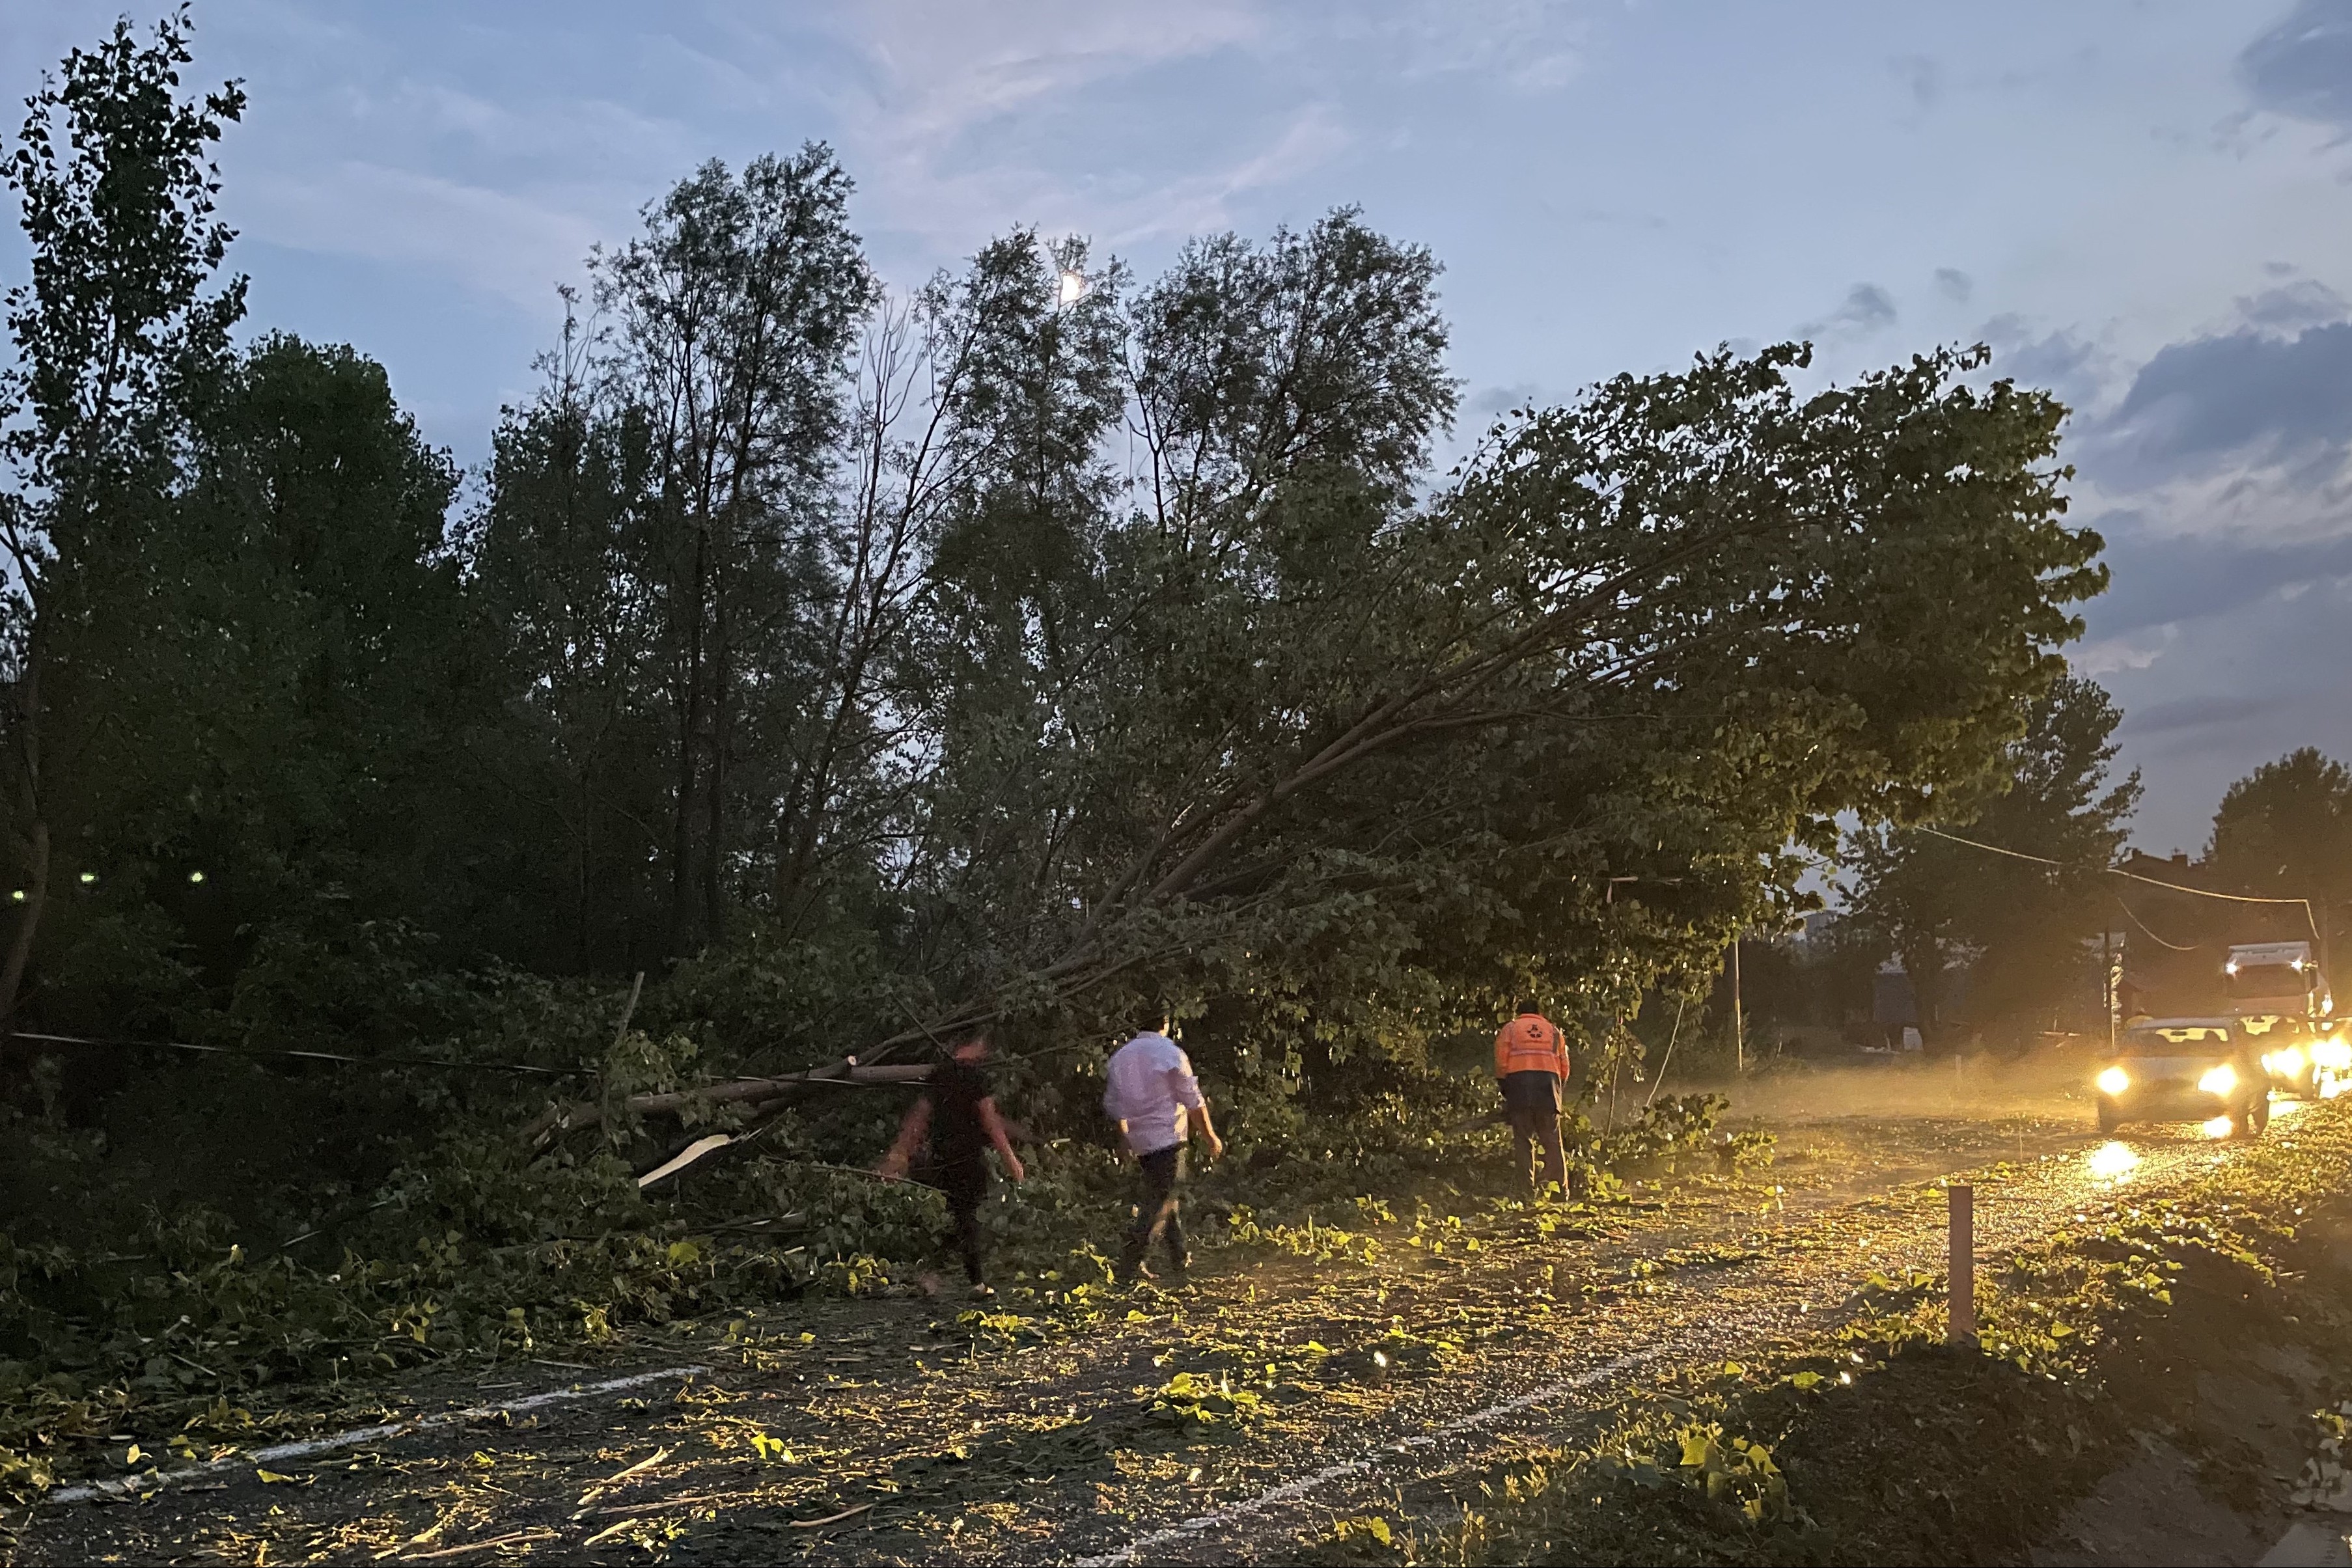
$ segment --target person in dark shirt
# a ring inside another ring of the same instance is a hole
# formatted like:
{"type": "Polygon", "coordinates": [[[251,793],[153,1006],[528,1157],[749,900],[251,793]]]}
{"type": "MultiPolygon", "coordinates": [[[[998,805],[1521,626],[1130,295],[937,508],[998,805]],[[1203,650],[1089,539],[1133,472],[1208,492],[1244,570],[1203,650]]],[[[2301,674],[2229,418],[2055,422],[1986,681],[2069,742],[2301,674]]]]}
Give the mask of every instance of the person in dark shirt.
{"type": "Polygon", "coordinates": [[[904,1118],[898,1137],[877,1171],[889,1180],[903,1177],[928,1134],[936,1183],[947,1198],[951,1221],[950,1241],[960,1253],[975,1299],[987,1299],[994,1293],[985,1278],[984,1237],[977,1218],[991,1179],[984,1152],[993,1145],[1010,1180],[1024,1181],[1025,1171],[995,1104],[986,1068],[992,1044],[985,1033],[976,1032],[959,1040],[950,1056],[924,1079],[922,1093],[904,1118]]]}

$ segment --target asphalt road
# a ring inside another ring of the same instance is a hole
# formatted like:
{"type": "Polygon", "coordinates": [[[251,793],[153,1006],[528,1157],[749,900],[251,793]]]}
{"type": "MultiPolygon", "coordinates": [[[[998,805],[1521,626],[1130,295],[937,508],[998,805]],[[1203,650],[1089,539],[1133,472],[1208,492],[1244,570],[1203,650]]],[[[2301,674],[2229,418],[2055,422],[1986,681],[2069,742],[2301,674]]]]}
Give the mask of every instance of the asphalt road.
{"type": "Polygon", "coordinates": [[[245,1462],[122,1499],[52,1503],[14,1522],[12,1557],[28,1563],[131,1561],[725,1561],[821,1554],[829,1562],[1223,1563],[1285,1560],[1303,1536],[1414,1485],[1488,1462],[1517,1442],[1570,1440],[1615,1396],[1676,1370],[1750,1356],[1847,1313],[1870,1274],[1941,1273],[1946,1244],[1942,1176],[1974,1174],[1980,1257],[2042,1238],[2116,1188],[2158,1193],[2236,1152],[2186,1127],[2104,1141],[2078,1107],[2042,1103],[2018,1114],[1779,1118],[1780,1159],[1764,1170],[1691,1176],[1642,1186],[1633,1206],[1590,1213],[1486,1210],[1430,1224],[1378,1226],[1312,1256],[1223,1252],[1182,1298],[1148,1291],[1104,1302],[1009,1303],[978,1323],[922,1300],[791,1305],[734,1325],[699,1325],[616,1365],[571,1373],[580,1385],[691,1364],[704,1369],[602,1393],[567,1391],[566,1370],[526,1363],[420,1380],[387,1393],[381,1430],[362,1441],[265,1467],[245,1462]],[[1181,1420],[1152,1406],[1179,1373],[1260,1402],[1232,1424],[1181,1420]]]}

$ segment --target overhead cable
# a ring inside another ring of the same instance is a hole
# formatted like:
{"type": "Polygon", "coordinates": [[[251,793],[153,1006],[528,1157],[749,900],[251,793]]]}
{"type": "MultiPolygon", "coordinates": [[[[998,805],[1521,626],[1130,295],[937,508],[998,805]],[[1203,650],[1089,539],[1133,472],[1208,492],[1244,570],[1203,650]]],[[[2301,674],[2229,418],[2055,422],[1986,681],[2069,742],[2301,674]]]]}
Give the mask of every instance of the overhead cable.
{"type": "Polygon", "coordinates": [[[2178,952],[2196,951],[2199,945],[2180,945],[2172,943],[2156,933],[2143,922],[2119,895],[2117,901],[2118,906],[2130,921],[2145,935],[2163,947],[2178,952]]]}
{"type": "MultiPolygon", "coordinates": [[[[2319,935],[2317,923],[2308,899],[2231,894],[2161,881],[2114,867],[2095,868],[2104,874],[2113,875],[2184,894],[2242,904],[2300,906],[2315,937],[2319,935]]],[[[1979,841],[1922,824],[1913,830],[1985,852],[2064,870],[2094,869],[2069,865],[2059,861],[1979,841]]]]}
{"type": "Polygon", "coordinates": [[[7,1037],[49,1044],[125,1050],[165,1050],[257,1058],[305,1060],[363,1066],[411,1066],[449,1070],[494,1071],[545,1076],[594,1076],[598,1070],[593,1067],[554,1068],[517,1063],[468,1061],[401,1056],[359,1056],[324,1051],[158,1040],[133,1040],[84,1037],[26,1030],[10,1030],[7,1037]]]}

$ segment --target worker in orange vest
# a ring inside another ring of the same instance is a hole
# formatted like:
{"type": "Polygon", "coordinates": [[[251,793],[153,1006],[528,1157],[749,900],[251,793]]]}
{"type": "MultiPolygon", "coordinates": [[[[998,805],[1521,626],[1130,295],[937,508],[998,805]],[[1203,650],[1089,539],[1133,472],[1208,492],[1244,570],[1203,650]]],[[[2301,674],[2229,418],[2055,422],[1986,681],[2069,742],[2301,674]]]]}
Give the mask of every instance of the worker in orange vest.
{"type": "Polygon", "coordinates": [[[1563,1034],[1529,1002],[1519,1005],[1517,1017],[1498,1032],[1495,1045],[1495,1067],[1515,1142],[1515,1167],[1540,1197],[1546,1185],[1565,1193],[1565,1163],[1560,1131],[1561,1089],[1570,1067],[1563,1034]],[[1540,1182],[1532,1174],[1531,1144],[1540,1146],[1545,1160],[1540,1182]]]}

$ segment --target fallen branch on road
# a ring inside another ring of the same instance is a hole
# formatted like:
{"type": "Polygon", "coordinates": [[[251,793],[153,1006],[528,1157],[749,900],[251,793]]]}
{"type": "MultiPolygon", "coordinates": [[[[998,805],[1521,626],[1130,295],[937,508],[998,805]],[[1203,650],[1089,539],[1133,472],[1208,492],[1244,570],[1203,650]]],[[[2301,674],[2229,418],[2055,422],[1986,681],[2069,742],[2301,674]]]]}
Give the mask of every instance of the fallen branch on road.
{"type": "MultiPolygon", "coordinates": [[[[622,1103],[628,1112],[642,1115],[679,1111],[688,1107],[749,1103],[758,1111],[762,1102],[782,1099],[807,1087],[827,1085],[901,1085],[919,1082],[933,1070],[927,1064],[865,1066],[845,1061],[825,1066],[772,1077],[735,1080],[683,1090],[632,1095],[622,1103]]],[[[558,1133],[594,1127],[605,1119],[604,1108],[590,1103],[579,1102],[551,1108],[524,1128],[523,1141],[535,1146],[558,1133]]]]}

